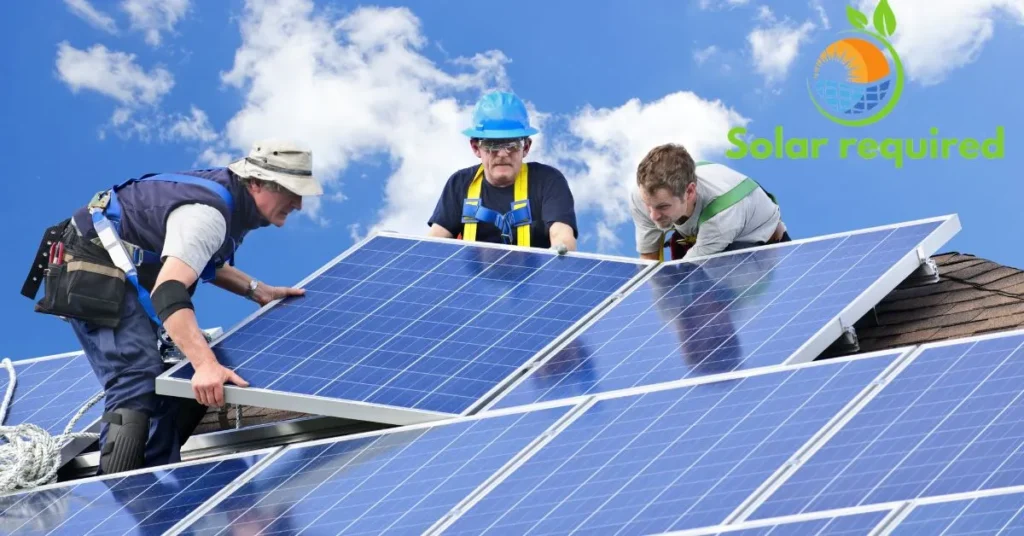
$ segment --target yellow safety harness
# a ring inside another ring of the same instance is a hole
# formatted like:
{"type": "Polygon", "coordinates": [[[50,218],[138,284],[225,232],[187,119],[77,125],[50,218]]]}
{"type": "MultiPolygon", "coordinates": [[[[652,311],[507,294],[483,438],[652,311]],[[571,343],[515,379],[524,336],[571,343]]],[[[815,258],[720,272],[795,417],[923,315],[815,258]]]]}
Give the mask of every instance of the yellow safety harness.
{"type": "Polygon", "coordinates": [[[480,192],[484,175],[484,165],[480,166],[469,185],[466,199],[463,205],[463,211],[462,220],[464,227],[461,239],[469,241],[476,241],[477,225],[481,222],[488,222],[499,228],[504,242],[509,243],[513,228],[516,233],[516,245],[524,247],[530,247],[530,225],[532,220],[528,196],[528,166],[524,162],[516,176],[514,187],[514,199],[509,212],[502,214],[483,206],[480,192]]]}

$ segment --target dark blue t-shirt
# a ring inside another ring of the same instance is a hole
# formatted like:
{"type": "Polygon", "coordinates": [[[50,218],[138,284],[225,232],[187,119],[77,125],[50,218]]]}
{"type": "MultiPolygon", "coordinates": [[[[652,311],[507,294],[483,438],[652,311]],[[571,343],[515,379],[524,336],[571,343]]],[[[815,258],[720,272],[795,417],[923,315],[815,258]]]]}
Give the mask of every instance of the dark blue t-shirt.
{"type": "MultiPolygon", "coordinates": [[[[550,248],[549,227],[557,221],[570,226],[575,236],[579,236],[574,208],[574,200],[566,179],[562,173],[553,167],[535,162],[528,162],[528,197],[532,213],[531,234],[531,247],[550,248]]],[[[463,233],[462,212],[469,185],[475,175],[479,165],[458,170],[449,178],[439,199],[433,214],[428,222],[428,226],[437,223],[457,237],[463,233]]],[[[484,207],[503,213],[510,211],[514,196],[514,185],[501,188],[493,186],[486,180],[482,180],[480,194],[484,207]]],[[[477,226],[477,241],[502,243],[501,231],[493,224],[481,222],[477,226]]],[[[516,243],[516,236],[513,232],[512,245],[516,243]]]]}

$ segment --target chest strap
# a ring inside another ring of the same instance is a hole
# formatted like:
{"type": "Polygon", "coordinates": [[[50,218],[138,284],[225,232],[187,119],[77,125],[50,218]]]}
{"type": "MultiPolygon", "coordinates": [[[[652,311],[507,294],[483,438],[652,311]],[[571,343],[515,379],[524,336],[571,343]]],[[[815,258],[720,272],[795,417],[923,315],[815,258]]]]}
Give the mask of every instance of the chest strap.
{"type": "MultiPolygon", "coordinates": [[[[700,215],[698,221],[698,226],[720,213],[736,204],[748,195],[760,187],[758,183],[749,177],[745,177],[740,183],[721,195],[715,198],[705,206],[700,215]]],[[[663,232],[660,239],[662,246],[659,250],[659,261],[664,261],[664,252],[666,233],[663,232]]],[[[695,164],[696,168],[705,165],[712,164],[712,162],[706,161],[700,161],[695,164]]],[[[769,198],[777,205],[777,201],[773,195],[765,191],[769,198]]]]}
{"type": "MultiPolygon", "coordinates": [[[[136,267],[143,264],[160,263],[160,255],[120,240],[121,206],[117,198],[117,191],[130,183],[146,180],[186,183],[202,186],[218,194],[227,205],[229,214],[233,212],[233,199],[229,191],[222,185],[209,179],[179,174],[161,174],[139,179],[131,179],[95,196],[88,206],[94,228],[104,248],[115,265],[125,273],[126,277],[137,290],[139,301],[149,317],[158,326],[162,325],[155,311],[148,291],[140,284],[136,267]]],[[[211,281],[215,277],[216,267],[211,259],[204,269],[201,278],[205,281],[211,281]]],[[[233,253],[230,261],[233,265],[233,253]]]]}
{"type": "Polygon", "coordinates": [[[485,222],[494,225],[499,228],[504,243],[510,244],[513,229],[516,233],[516,246],[530,247],[530,225],[532,221],[532,215],[528,195],[528,167],[524,162],[516,176],[514,188],[514,200],[511,204],[511,210],[503,214],[483,206],[480,193],[484,176],[484,165],[479,167],[467,190],[467,197],[464,202],[462,212],[463,232],[461,238],[468,241],[476,241],[477,227],[478,223],[485,222]]]}

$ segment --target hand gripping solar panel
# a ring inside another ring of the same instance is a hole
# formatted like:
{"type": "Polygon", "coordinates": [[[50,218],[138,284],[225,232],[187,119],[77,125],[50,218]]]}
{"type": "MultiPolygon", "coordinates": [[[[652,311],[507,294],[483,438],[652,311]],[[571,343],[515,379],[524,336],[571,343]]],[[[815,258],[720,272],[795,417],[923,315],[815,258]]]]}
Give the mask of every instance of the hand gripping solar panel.
{"type": "Polygon", "coordinates": [[[0,495],[0,532],[16,534],[57,534],[75,536],[97,533],[108,534],[164,534],[197,508],[251,469],[271,451],[267,450],[249,453],[86,479],[44,486],[13,494],[0,495]]]}
{"type": "Polygon", "coordinates": [[[786,243],[661,265],[613,306],[603,311],[487,408],[503,408],[560,398],[603,392],[743,369],[811,361],[843,334],[845,326],[851,326],[960,229],[956,215],[786,243]]]}
{"type": "MultiPolygon", "coordinates": [[[[13,399],[3,424],[9,426],[27,423],[34,424],[44,429],[52,436],[60,435],[80,409],[95,395],[102,391],[102,387],[96,379],[84,354],[80,351],[12,362],[17,376],[13,399]]],[[[72,432],[99,433],[103,404],[102,399],[86,412],[78,421],[72,432]]],[[[63,464],[86,449],[94,440],[76,438],[63,447],[61,454],[63,464]]],[[[6,394],[9,382],[7,371],[0,367],[0,397],[6,394]]]]}
{"type": "MultiPolygon", "coordinates": [[[[302,283],[307,295],[269,306],[214,343],[218,360],[250,383],[250,388],[226,387],[226,402],[392,424],[424,422],[471,412],[568,330],[582,321],[651,266],[653,262],[582,254],[559,256],[549,251],[447,240],[376,235],[349,250],[302,283]]],[[[157,393],[191,398],[192,366],[184,362],[157,379],[157,393]]]]}
{"type": "Polygon", "coordinates": [[[444,534],[579,534],[653,533],[721,524],[777,471],[782,470],[810,442],[859,402],[862,393],[906,353],[886,353],[853,359],[843,358],[776,371],[746,372],[747,376],[702,378],[699,384],[600,396],[547,443],[524,458],[522,463],[502,476],[485,495],[458,508],[463,514],[445,527],[444,534]]]}
{"type": "Polygon", "coordinates": [[[1024,331],[921,346],[908,363],[872,399],[842,425],[833,437],[806,457],[804,462],[773,492],[752,508],[751,520],[800,513],[1024,485],[1024,339],[1024,331]]]}
{"type": "Polygon", "coordinates": [[[569,413],[571,404],[525,412],[464,418],[426,425],[412,425],[399,430],[290,446],[223,500],[195,514],[188,532],[199,535],[232,534],[423,534],[449,512],[451,508],[494,475],[569,413]]]}

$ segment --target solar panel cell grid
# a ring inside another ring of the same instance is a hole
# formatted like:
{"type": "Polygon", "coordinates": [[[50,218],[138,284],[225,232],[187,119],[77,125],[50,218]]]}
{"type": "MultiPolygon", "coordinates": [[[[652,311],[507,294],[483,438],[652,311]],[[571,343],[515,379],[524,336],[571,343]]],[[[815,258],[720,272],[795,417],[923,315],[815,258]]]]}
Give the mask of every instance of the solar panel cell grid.
{"type": "Polygon", "coordinates": [[[920,505],[913,508],[907,517],[900,522],[890,534],[894,536],[905,536],[917,534],[939,534],[951,536],[966,535],[979,536],[1005,534],[1016,534],[1024,532],[1024,492],[955,501],[920,505]]]}
{"type": "Polygon", "coordinates": [[[294,447],[270,464],[190,528],[194,534],[272,533],[361,534],[399,533],[421,534],[563,416],[570,407],[559,407],[525,413],[461,421],[415,430],[402,431],[311,446],[294,447]]]}
{"type": "MultiPolygon", "coordinates": [[[[307,296],[285,301],[224,338],[216,347],[218,358],[257,388],[294,394],[348,400],[433,412],[457,414],[466,410],[639,273],[646,265],[632,260],[613,261],[589,257],[561,257],[549,253],[378,236],[340,259],[306,284],[307,296]]],[[[172,374],[181,381],[190,378],[193,370],[187,364],[172,374]]]]}
{"type": "MultiPolygon", "coordinates": [[[[88,362],[83,353],[66,356],[14,362],[17,382],[13,398],[5,424],[9,426],[25,423],[31,423],[41,427],[53,435],[62,433],[69,422],[88,400],[101,391],[102,387],[96,379],[88,362]]],[[[88,410],[78,422],[73,432],[85,431],[99,420],[103,405],[101,401],[88,410]]],[[[0,398],[4,395],[8,387],[8,375],[5,369],[0,369],[0,398]]]]}
{"type": "Polygon", "coordinates": [[[1024,335],[1016,335],[934,347],[924,350],[882,390],[754,512],[753,519],[1003,487],[1024,484],[1024,361],[1021,357],[1024,335]]]}
{"type": "Polygon", "coordinates": [[[560,534],[575,531],[582,533],[649,533],[718,525],[893,361],[893,355],[849,361],[604,400],[596,403],[468,510],[445,532],[457,534],[560,534]]]}
{"type": "Polygon", "coordinates": [[[144,472],[123,476],[113,475],[107,478],[63,485],[41,490],[0,497],[0,529],[7,533],[28,534],[62,534],[78,536],[100,532],[104,534],[163,534],[223,488],[240,476],[264,455],[253,455],[144,472]]]}
{"type": "Polygon", "coordinates": [[[723,372],[782,364],[804,350],[808,361],[833,340],[818,340],[816,335],[856,302],[864,312],[874,305],[863,293],[882,284],[892,288],[916,266],[916,259],[905,267],[907,273],[881,280],[899,261],[906,265],[907,256],[946,225],[942,220],[741,252],[685,263],[666,264],[658,268],[645,282],[587,326],[575,339],[494,404],[497,409],[577,395],[604,392],[723,372]]]}
{"type": "Polygon", "coordinates": [[[804,521],[788,522],[768,526],[723,532],[713,532],[713,534],[724,536],[867,536],[890,512],[881,511],[837,516],[804,521]]]}

